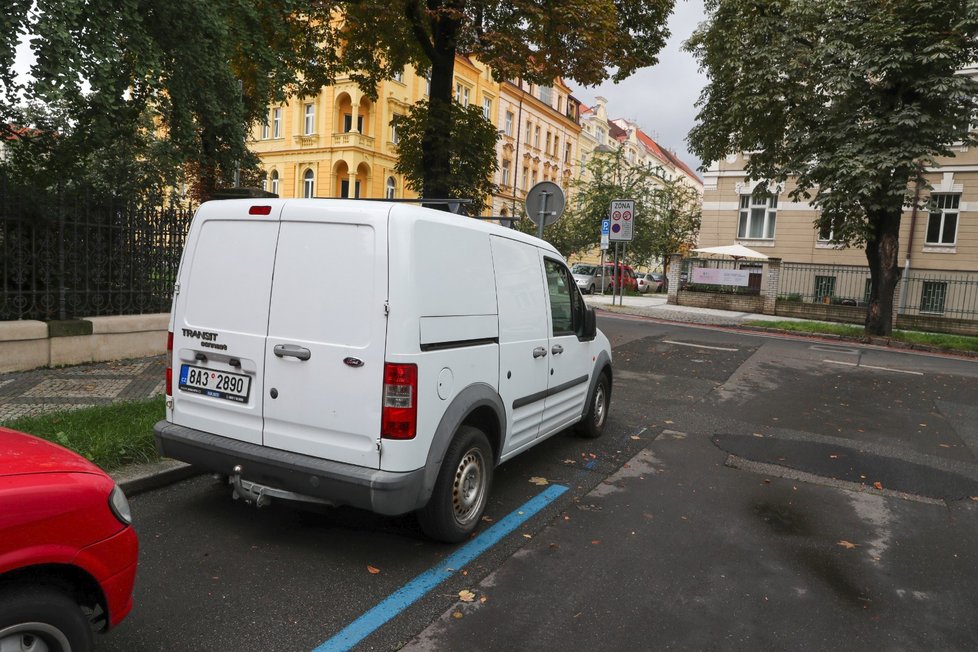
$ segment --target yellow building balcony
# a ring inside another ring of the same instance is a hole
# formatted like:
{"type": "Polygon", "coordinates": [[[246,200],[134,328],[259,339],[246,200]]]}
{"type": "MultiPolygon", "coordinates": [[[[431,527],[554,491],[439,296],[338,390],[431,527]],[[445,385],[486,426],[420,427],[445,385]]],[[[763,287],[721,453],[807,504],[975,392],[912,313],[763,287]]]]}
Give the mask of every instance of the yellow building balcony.
{"type": "Polygon", "coordinates": [[[344,133],[334,133],[332,142],[334,147],[357,147],[372,150],[374,149],[375,138],[355,132],[348,132],[344,133]]]}

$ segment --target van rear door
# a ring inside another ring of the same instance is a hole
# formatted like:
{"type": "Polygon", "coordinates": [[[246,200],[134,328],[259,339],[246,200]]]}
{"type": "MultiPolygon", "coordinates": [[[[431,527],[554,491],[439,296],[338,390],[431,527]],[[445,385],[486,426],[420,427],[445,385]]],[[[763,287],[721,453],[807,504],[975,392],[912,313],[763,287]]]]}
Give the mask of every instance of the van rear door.
{"type": "Polygon", "coordinates": [[[174,304],[173,344],[174,398],[172,422],[179,425],[260,445],[262,436],[262,367],[265,351],[269,300],[281,201],[263,200],[260,207],[250,200],[230,201],[204,203],[194,217],[180,271],[179,287],[174,304]]]}
{"type": "Polygon", "coordinates": [[[312,200],[288,202],[283,212],[275,262],[265,354],[264,433],[263,442],[265,446],[371,468],[378,468],[386,330],[385,304],[387,299],[387,221],[389,208],[365,202],[325,202],[312,200]]]}

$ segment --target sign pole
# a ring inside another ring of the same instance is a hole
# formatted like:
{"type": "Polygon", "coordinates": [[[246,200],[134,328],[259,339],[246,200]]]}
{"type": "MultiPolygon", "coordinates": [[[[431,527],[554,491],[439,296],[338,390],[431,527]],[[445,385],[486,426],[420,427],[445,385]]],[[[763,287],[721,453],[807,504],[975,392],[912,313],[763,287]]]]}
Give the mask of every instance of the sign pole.
{"type": "Polygon", "coordinates": [[[538,210],[539,219],[537,223],[537,236],[539,239],[543,239],[543,234],[544,226],[547,214],[547,201],[551,193],[544,191],[540,193],[539,212],[538,210]]]}

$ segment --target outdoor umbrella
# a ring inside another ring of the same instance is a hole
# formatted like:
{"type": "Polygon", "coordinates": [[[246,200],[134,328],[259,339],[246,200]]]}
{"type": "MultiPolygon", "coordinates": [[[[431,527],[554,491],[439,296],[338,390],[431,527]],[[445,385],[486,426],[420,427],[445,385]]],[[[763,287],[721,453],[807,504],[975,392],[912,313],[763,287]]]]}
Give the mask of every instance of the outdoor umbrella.
{"type": "Polygon", "coordinates": [[[739,244],[700,248],[696,248],[691,251],[703,254],[711,254],[721,256],[727,256],[736,260],[744,258],[751,259],[766,260],[770,257],[766,255],[743,246],[739,244]]]}

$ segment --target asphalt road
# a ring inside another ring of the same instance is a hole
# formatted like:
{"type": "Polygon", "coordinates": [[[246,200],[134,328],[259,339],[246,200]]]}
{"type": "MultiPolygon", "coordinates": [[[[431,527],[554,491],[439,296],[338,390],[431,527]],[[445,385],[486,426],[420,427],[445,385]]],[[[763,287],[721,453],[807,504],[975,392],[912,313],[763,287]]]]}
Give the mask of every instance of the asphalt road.
{"type": "Polygon", "coordinates": [[[595,442],[561,434],[498,468],[484,530],[486,551],[457,562],[467,548],[426,542],[411,517],[386,519],[351,509],[321,510],[278,503],[261,511],[231,500],[228,491],[205,476],[133,498],[132,505],[142,546],[134,613],[99,643],[98,650],[343,650],[352,640],[360,650],[458,650],[791,649],[978,649],[978,561],[978,363],[951,358],[653,322],[601,314],[598,325],[613,339],[616,375],[611,415],[605,435],[595,442]],[[513,519],[526,519],[507,534],[498,534],[513,519]]]}

